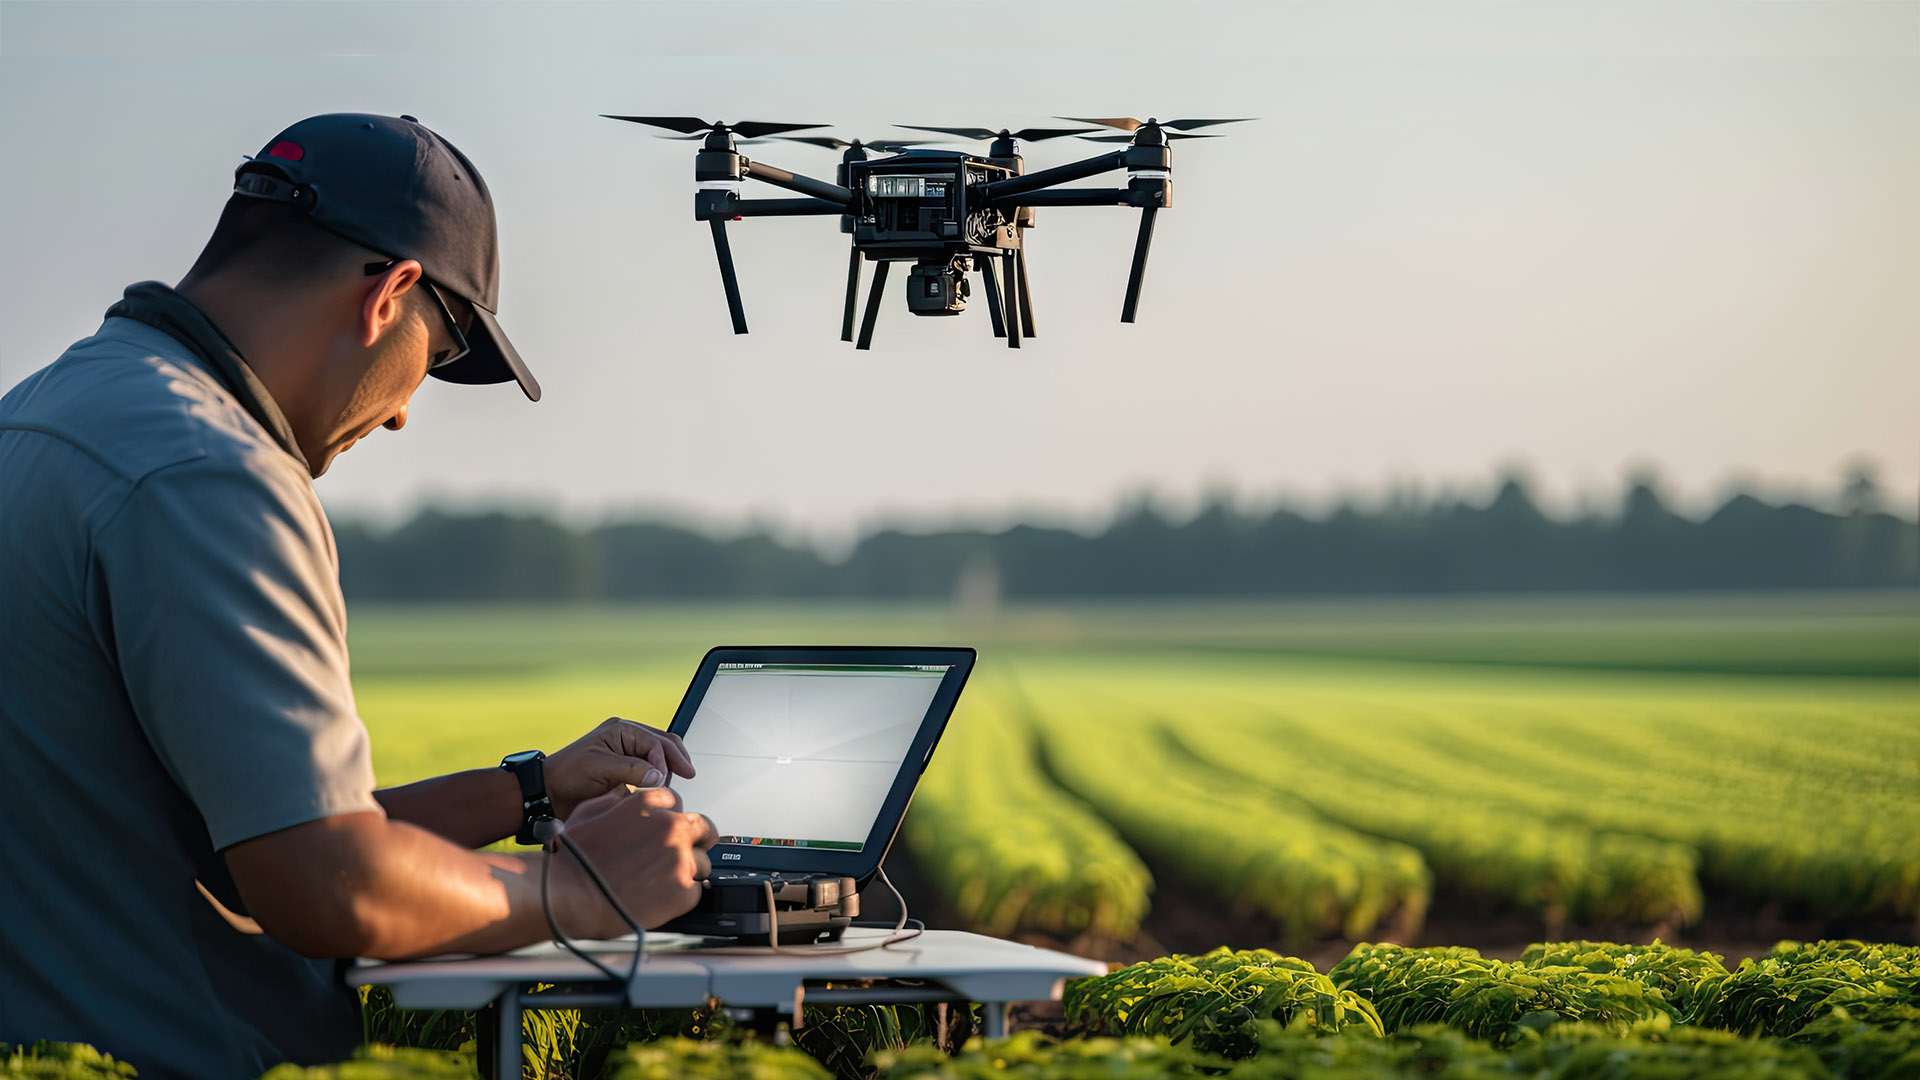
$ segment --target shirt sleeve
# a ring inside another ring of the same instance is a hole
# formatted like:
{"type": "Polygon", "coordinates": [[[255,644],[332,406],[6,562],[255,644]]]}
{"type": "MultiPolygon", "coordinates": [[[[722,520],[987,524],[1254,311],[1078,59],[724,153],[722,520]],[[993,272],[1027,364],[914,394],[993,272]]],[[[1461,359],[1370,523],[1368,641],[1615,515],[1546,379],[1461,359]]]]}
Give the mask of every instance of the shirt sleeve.
{"type": "Polygon", "coordinates": [[[345,637],[345,617],[330,530],[306,477],[272,465],[201,458],[145,476],[94,538],[94,568],[110,626],[104,636],[115,655],[133,711],[160,762],[200,811],[215,849],[319,818],[380,808],[374,798],[368,734],[354,707],[345,637]]]}

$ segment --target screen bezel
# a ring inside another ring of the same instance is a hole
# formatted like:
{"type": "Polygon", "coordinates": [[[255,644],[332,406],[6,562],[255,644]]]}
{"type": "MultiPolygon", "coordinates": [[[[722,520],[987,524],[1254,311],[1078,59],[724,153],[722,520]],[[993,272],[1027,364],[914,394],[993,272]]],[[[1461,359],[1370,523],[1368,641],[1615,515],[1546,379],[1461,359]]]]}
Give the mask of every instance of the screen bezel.
{"type": "MultiPolygon", "coordinates": [[[[860,851],[739,844],[716,844],[709,853],[713,867],[820,872],[853,877],[864,883],[880,865],[906,812],[914,789],[951,715],[976,660],[976,651],[970,647],[850,646],[802,646],[756,647],[729,646],[712,648],[702,660],[668,728],[673,734],[684,737],[721,663],[885,665],[947,665],[947,669],[860,851]]],[[[697,813],[701,807],[687,805],[686,810],[697,813]]]]}

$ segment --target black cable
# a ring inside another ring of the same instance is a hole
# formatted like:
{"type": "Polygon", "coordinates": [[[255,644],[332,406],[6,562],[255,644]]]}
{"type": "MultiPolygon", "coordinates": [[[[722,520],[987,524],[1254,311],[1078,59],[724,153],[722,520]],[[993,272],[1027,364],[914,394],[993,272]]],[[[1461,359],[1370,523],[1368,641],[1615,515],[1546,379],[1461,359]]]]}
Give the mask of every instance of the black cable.
{"type": "Polygon", "coordinates": [[[546,923],[555,944],[591,965],[612,981],[621,981],[621,977],[616,971],[582,949],[559,927],[550,902],[550,875],[552,860],[557,844],[564,844],[579,862],[599,891],[635,935],[634,955],[625,982],[629,989],[636,978],[643,961],[646,931],[631,915],[588,857],[564,831],[562,824],[557,819],[536,824],[536,833],[542,840],[541,902],[546,923]]]}

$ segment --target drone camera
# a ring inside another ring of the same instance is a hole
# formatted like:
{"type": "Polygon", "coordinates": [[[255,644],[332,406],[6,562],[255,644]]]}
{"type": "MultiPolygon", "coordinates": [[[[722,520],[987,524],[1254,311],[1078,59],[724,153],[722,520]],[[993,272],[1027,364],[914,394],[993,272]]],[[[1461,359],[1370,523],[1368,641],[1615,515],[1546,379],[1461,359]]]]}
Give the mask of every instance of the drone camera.
{"type": "Polygon", "coordinates": [[[907,288],[908,307],[912,314],[926,316],[947,316],[964,312],[970,289],[966,275],[962,268],[954,263],[923,263],[911,267],[907,288]]]}

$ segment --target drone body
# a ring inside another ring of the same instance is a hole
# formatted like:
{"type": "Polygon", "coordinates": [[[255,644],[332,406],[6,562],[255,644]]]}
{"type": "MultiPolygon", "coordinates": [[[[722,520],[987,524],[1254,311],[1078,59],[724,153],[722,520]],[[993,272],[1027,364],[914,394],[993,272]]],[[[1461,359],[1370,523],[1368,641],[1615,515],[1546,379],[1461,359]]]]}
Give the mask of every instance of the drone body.
{"type": "Polygon", "coordinates": [[[755,216],[833,215],[852,236],[841,338],[853,342],[862,261],[877,264],[855,347],[868,350],[891,263],[910,262],[907,305],[915,315],[948,316],[963,312],[971,291],[969,275],[979,270],[995,333],[1015,349],[1034,333],[1023,240],[1038,207],[1114,205],[1138,208],[1142,213],[1121,321],[1134,322],[1156,212],[1171,205],[1171,138],[1193,137],[1164,129],[1232,122],[1227,120],[1139,121],[1129,118],[1086,121],[1132,132],[1102,139],[1128,143],[1123,149],[1029,174],[1018,152],[1018,140],[1088,134],[1094,128],[1001,130],[974,128],[920,128],[994,142],[987,155],[913,148],[911,143],[843,141],[826,137],[778,134],[820,125],[704,122],[693,117],[609,117],[667,128],[704,140],[695,160],[695,218],[709,222],[735,334],[748,331],[725,223],[755,216]],[[737,144],[766,136],[845,150],[834,184],[795,174],[743,157],[737,144]],[[747,178],[799,192],[804,198],[758,199],[740,197],[747,178]],[[1073,188],[1060,186],[1124,168],[1125,187],[1073,188]],[[869,158],[869,147],[888,154],[869,158]]]}

